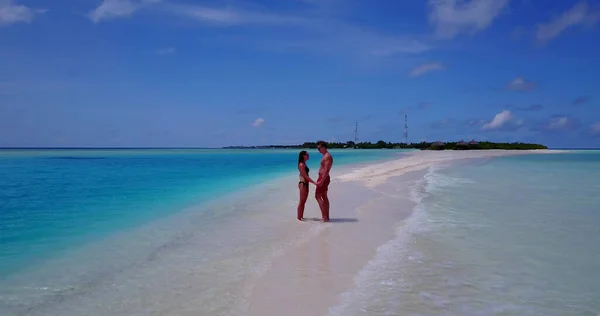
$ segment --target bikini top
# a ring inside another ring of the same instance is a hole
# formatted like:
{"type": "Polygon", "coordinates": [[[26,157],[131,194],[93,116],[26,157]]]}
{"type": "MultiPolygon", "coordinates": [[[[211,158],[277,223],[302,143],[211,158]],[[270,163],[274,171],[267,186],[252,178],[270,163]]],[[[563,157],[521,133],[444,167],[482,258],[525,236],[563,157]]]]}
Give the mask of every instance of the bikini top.
{"type": "MultiPolygon", "coordinates": [[[[308,176],[310,170],[306,164],[305,165],[305,170],[308,176]]],[[[301,173],[300,176],[302,177],[301,173]]]]}

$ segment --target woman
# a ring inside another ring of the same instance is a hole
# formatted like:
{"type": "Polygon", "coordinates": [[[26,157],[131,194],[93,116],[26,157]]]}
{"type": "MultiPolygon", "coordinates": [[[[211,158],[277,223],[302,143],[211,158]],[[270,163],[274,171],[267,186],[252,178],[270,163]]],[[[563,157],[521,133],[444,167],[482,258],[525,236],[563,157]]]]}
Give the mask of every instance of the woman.
{"type": "Polygon", "coordinates": [[[301,221],[303,220],[303,215],[306,201],[308,196],[309,190],[309,183],[312,183],[316,185],[316,182],[309,177],[309,173],[310,169],[307,167],[306,162],[309,158],[309,154],[305,151],[301,151],[299,154],[298,163],[299,177],[299,181],[298,186],[300,194],[300,199],[297,210],[297,219],[301,221]]]}

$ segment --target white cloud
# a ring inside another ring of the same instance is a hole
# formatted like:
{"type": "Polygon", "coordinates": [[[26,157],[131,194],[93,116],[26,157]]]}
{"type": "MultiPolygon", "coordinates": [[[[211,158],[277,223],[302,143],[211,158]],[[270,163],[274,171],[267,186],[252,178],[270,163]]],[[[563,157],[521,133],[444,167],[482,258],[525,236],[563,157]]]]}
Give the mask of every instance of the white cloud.
{"type": "Polygon", "coordinates": [[[414,54],[431,50],[430,46],[409,36],[396,36],[369,31],[359,26],[340,20],[316,14],[312,11],[303,11],[304,15],[293,15],[265,9],[258,10],[257,6],[245,1],[232,5],[212,7],[202,5],[186,4],[179,2],[164,1],[159,5],[149,6],[158,2],[157,0],[104,0],[104,2],[90,14],[92,21],[96,22],[111,18],[126,18],[143,8],[156,10],[161,13],[189,19],[210,27],[235,27],[258,26],[262,28],[253,28],[251,32],[257,32],[256,36],[247,36],[235,39],[237,47],[245,44],[253,48],[264,50],[287,51],[297,52],[301,50],[338,55],[340,54],[374,58],[387,58],[403,54],[414,54]],[[266,27],[276,28],[278,32],[265,32],[266,27]],[[282,28],[289,28],[291,32],[282,32],[282,28]]]}
{"type": "Polygon", "coordinates": [[[567,28],[585,24],[589,26],[594,26],[600,19],[600,11],[593,11],[587,1],[580,1],[549,22],[538,24],[536,28],[535,37],[538,42],[547,42],[557,37],[567,28]]]}
{"type": "Polygon", "coordinates": [[[545,132],[563,132],[572,131],[577,129],[582,125],[578,119],[563,115],[555,115],[541,122],[538,126],[533,129],[535,130],[545,132]]]}
{"type": "Polygon", "coordinates": [[[199,6],[187,6],[177,5],[170,8],[171,12],[194,19],[209,25],[222,26],[234,26],[253,25],[287,27],[303,31],[304,35],[301,39],[295,39],[292,33],[276,43],[280,49],[291,48],[295,50],[301,49],[316,50],[322,52],[335,52],[354,53],[359,52],[370,56],[387,57],[402,54],[420,53],[429,50],[431,46],[405,36],[390,36],[367,31],[362,28],[341,21],[312,16],[291,16],[269,11],[258,11],[229,8],[218,9],[199,6]]]}
{"type": "Polygon", "coordinates": [[[29,7],[23,5],[17,4],[15,0],[0,0],[0,26],[12,24],[21,22],[28,23],[32,22],[37,14],[41,14],[46,12],[46,10],[40,9],[33,9],[29,7]]]}
{"type": "Polygon", "coordinates": [[[560,130],[565,128],[569,123],[569,118],[567,117],[555,117],[557,118],[553,118],[548,124],[548,129],[553,130],[560,130]]]}
{"type": "Polygon", "coordinates": [[[253,127],[257,128],[263,125],[266,121],[264,118],[260,117],[256,119],[252,124],[253,127]]]}
{"type": "Polygon", "coordinates": [[[453,123],[454,122],[450,119],[446,119],[448,118],[432,122],[430,126],[435,129],[441,129],[446,127],[453,123]]]}
{"type": "Polygon", "coordinates": [[[590,129],[591,133],[596,134],[600,134],[600,122],[597,122],[593,124],[590,127],[590,129]]]}
{"type": "Polygon", "coordinates": [[[410,76],[413,77],[420,76],[429,72],[440,70],[444,69],[445,66],[442,63],[438,62],[435,62],[431,63],[425,63],[420,65],[416,67],[410,72],[410,76]]]}
{"type": "Polygon", "coordinates": [[[532,90],[537,86],[536,82],[530,81],[527,80],[522,77],[517,77],[508,83],[506,88],[509,90],[518,91],[528,91],[532,90]]]}
{"type": "Polygon", "coordinates": [[[101,4],[89,14],[90,19],[95,23],[99,23],[103,20],[126,17],[130,16],[137,11],[141,9],[150,5],[160,3],[162,0],[104,0],[101,4]]]}
{"type": "Polygon", "coordinates": [[[523,125],[523,121],[515,118],[511,111],[507,110],[503,110],[502,112],[496,114],[492,120],[483,124],[482,129],[485,130],[498,130],[503,129],[509,127],[515,127],[523,125]]]}
{"type": "Polygon", "coordinates": [[[472,120],[468,120],[467,123],[468,126],[473,127],[481,126],[487,123],[487,121],[482,119],[470,119],[472,120]]]}
{"type": "Polygon", "coordinates": [[[325,23],[319,26],[314,30],[320,33],[323,38],[321,43],[325,46],[329,45],[334,51],[353,52],[363,53],[370,56],[383,57],[390,57],[403,54],[416,54],[431,50],[431,47],[424,43],[406,36],[398,36],[384,35],[372,32],[366,31],[360,28],[344,23],[339,22],[337,23],[325,23]]]}
{"type": "Polygon", "coordinates": [[[158,4],[163,4],[159,7],[161,12],[191,18],[200,21],[212,24],[225,25],[259,24],[265,25],[268,24],[286,24],[303,22],[303,19],[294,17],[268,13],[243,10],[230,7],[222,8],[215,8],[199,5],[192,5],[170,2],[164,2],[161,0],[103,0],[103,2],[90,13],[90,17],[94,22],[98,22],[102,20],[114,18],[124,18],[132,16],[137,11],[158,4]]]}
{"type": "Polygon", "coordinates": [[[235,9],[230,7],[226,8],[214,8],[196,5],[182,5],[169,5],[167,9],[169,12],[195,19],[195,20],[208,23],[226,25],[246,25],[250,24],[263,25],[290,25],[309,22],[303,18],[278,14],[269,12],[254,11],[239,9],[235,9]]]}
{"type": "Polygon", "coordinates": [[[450,39],[461,33],[473,34],[483,30],[490,26],[493,21],[509,3],[509,0],[428,0],[429,10],[429,22],[436,27],[436,35],[440,38],[450,39]]]}
{"type": "MultiPolygon", "coordinates": [[[[193,18],[207,22],[217,23],[232,24],[236,24],[246,22],[250,22],[251,19],[244,21],[243,17],[236,13],[228,10],[221,10],[203,7],[197,7],[193,8],[189,8],[188,10],[178,10],[182,15],[186,15],[193,18]]],[[[253,22],[262,22],[257,19],[253,22]]]]}
{"type": "Polygon", "coordinates": [[[173,47],[169,47],[167,48],[159,49],[155,50],[155,54],[160,55],[165,55],[174,54],[176,51],[177,50],[173,47]]]}

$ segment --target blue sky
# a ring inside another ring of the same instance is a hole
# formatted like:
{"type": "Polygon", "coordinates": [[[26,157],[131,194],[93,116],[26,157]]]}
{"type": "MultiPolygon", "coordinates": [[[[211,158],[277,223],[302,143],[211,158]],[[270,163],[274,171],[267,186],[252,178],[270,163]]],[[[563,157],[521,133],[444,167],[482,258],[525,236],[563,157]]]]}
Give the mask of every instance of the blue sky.
{"type": "Polygon", "coordinates": [[[319,139],[341,141],[353,140],[355,122],[359,120],[359,138],[365,141],[403,141],[404,112],[408,114],[409,142],[462,139],[540,142],[552,147],[600,147],[600,1],[532,0],[344,0],[195,0],[0,0],[0,146],[138,146],[161,147],[269,144],[290,144],[319,139]]]}

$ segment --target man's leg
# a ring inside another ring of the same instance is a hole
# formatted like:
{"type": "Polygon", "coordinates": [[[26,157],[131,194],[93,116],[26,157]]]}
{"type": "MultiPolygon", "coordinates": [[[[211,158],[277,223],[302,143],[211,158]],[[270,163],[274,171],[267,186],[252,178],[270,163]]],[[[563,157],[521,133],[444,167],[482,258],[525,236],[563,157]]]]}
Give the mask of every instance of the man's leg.
{"type": "Polygon", "coordinates": [[[330,177],[328,176],[323,185],[322,197],[324,208],[324,214],[326,221],[329,221],[330,219],[329,215],[330,205],[328,197],[328,187],[330,183],[330,177]]]}
{"type": "Polygon", "coordinates": [[[315,191],[315,198],[316,198],[320,208],[322,215],[322,219],[324,222],[328,222],[330,220],[329,215],[329,209],[328,188],[330,181],[329,177],[325,179],[321,186],[317,187],[315,191]]]}
{"type": "Polygon", "coordinates": [[[322,195],[322,202],[324,211],[321,212],[324,213],[324,217],[328,222],[330,219],[329,215],[330,205],[328,197],[327,192],[327,191],[325,191],[322,195]]]}
{"type": "Polygon", "coordinates": [[[316,198],[318,205],[319,203],[319,209],[321,209],[321,220],[324,222],[328,221],[326,210],[325,202],[323,198],[323,192],[320,190],[316,191],[315,192],[315,200],[316,198]]]}

